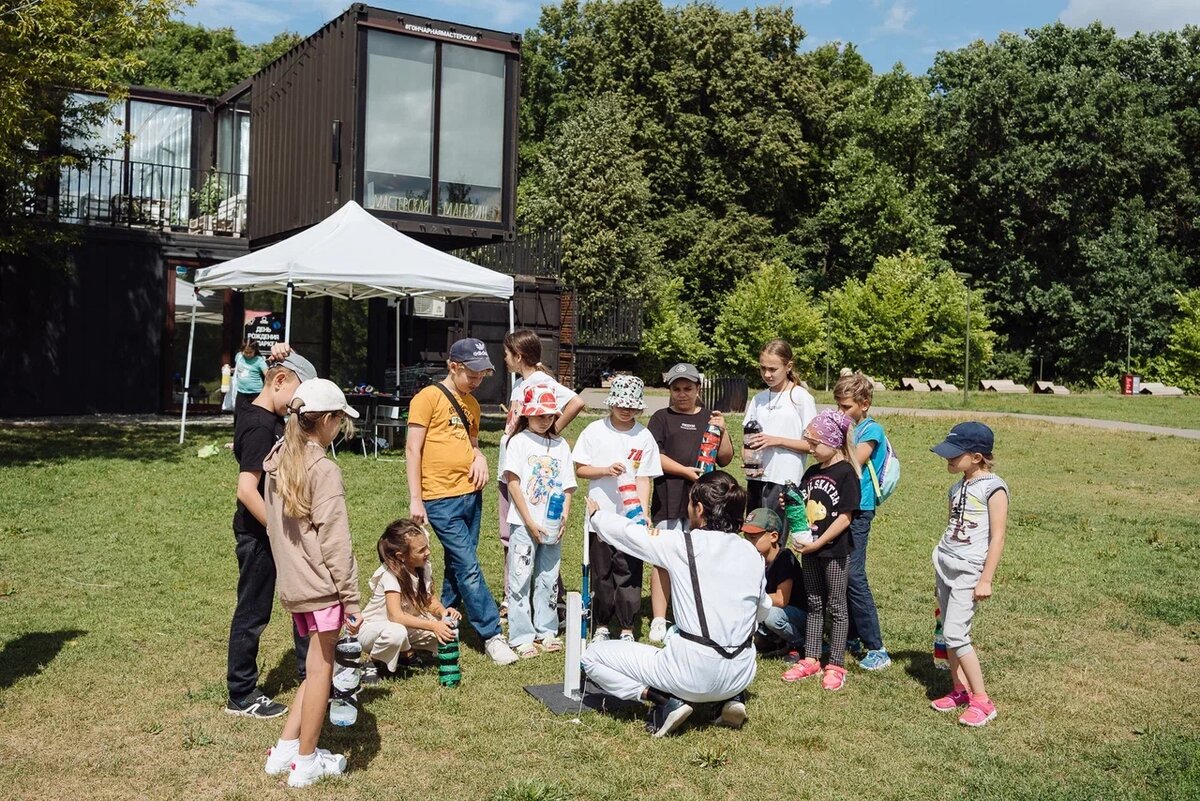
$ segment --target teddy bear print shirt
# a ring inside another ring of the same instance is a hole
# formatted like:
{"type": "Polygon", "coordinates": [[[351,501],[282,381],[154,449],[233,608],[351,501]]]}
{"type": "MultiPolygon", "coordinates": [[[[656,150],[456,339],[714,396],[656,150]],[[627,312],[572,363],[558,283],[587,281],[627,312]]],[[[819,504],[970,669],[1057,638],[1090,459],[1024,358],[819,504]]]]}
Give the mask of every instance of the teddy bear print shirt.
{"type": "MultiPolygon", "coordinates": [[[[501,475],[507,479],[511,473],[520,479],[520,488],[535,524],[544,522],[549,497],[555,490],[563,491],[577,487],[571,460],[571,448],[564,438],[538,435],[528,429],[511,437],[507,444],[500,469],[501,475]]],[[[509,524],[525,526],[526,522],[521,516],[516,503],[509,503],[507,520],[509,524]]]]}

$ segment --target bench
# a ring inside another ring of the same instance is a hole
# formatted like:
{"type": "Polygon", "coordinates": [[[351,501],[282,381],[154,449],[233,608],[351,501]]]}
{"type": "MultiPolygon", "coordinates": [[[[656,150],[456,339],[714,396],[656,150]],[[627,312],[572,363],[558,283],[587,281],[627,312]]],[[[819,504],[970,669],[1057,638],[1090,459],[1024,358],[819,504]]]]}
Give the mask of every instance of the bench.
{"type": "Polygon", "coordinates": [[[946,392],[951,393],[956,393],[959,391],[957,386],[945,381],[935,379],[931,379],[928,383],[930,391],[946,392]]]}
{"type": "Polygon", "coordinates": [[[1028,389],[1025,385],[1017,384],[1010,380],[981,380],[979,386],[980,390],[1002,393],[1013,393],[1024,394],[1028,393],[1028,389]]]}
{"type": "Polygon", "coordinates": [[[930,386],[916,378],[908,377],[902,378],[900,389],[908,391],[921,392],[930,392],[930,386]]]}
{"type": "Polygon", "coordinates": [[[1140,382],[1139,394],[1144,394],[1156,396],[1181,396],[1185,394],[1184,390],[1178,387],[1166,385],[1158,382],[1140,382]]]}
{"type": "Polygon", "coordinates": [[[1070,395],[1070,391],[1067,387],[1054,384],[1048,381],[1035,381],[1034,386],[1034,393],[1039,394],[1070,395]]]}

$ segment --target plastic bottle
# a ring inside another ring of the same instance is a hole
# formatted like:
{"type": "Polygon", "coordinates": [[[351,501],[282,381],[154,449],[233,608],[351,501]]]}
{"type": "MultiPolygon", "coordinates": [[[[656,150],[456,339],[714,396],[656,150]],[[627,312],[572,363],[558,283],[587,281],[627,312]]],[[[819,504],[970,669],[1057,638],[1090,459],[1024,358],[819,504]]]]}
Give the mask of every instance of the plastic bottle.
{"type": "Polygon", "coordinates": [[[935,623],[933,649],[933,660],[935,668],[943,670],[949,670],[949,664],[947,648],[943,633],[943,625],[942,610],[938,607],[935,612],[935,623]]]}
{"type": "Polygon", "coordinates": [[[555,486],[551,493],[547,502],[545,517],[542,528],[544,536],[543,544],[552,544],[558,542],[561,532],[562,518],[565,502],[565,495],[559,487],[555,486]]]}
{"type": "Polygon", "coordinates": [[[358,709],[357,693],[359,689],[361,677],[360,662],[363,648],[355,637],[348,635],[341,638],[336,644],[333,680],[333,688],[330,701],[329,718],[332,724],[344,727],[353,725],[357,721],[358,709]]]}
{"type": "Polygon", "coordinates": [[[710,421],[703,436],[695,465],[696,469],[702,474],[714,471],[716,467],[716,458],[720,446],[723,430],[715,424],[710,421]]]}
{"type": "Polygon", "coordinates": [[[224,394],[229,392],[231,388],[231,380],[232,370],[229,364],[223,364],[221,368],[221,377],[220,392],[224,394]]]}
{"type": "MultiPolygon", "coordinates": [[[[762,451],[747,447],[743,443],[742,460],[748,478],[757,478],[763,470],[762,451]]],[[[762,426],[755,420],[751,419],[745,422],[743,429],[744,438],[743,442],[752,435],[762,433],[762,426]]]]}
{"type": "Polygon", "coordinates": [[[459,664],[459,640],[456,622],[447,615],[442,620],[454,630],[454,638],[447,643],[439,643],[437,656],[438,662],[438,679],[441,686],[450,688],[459,686],[461,679],[461,672],[459,664]]]}
{"type": "Polygon", "coordinates": [[[798,488],[794,482],[786,482],[783,496],[789,537],[802,544],[808,544],[814,541],[810,523],[807,517],[805,501],[798,488]]]}
{"type": "Polygon", "coordinates": [[[646,525],[645,514],[637,490],[636,481],[632,474],[626,472],[619,478],[618,491],[620,499],[620,513],[626,517],[642,525],[646,525]]]}

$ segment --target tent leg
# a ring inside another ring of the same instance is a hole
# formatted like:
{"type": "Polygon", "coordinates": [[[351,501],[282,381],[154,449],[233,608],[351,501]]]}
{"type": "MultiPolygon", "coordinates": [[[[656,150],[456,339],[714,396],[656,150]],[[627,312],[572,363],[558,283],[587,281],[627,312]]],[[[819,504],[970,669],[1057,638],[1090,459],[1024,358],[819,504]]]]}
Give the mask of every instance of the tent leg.
{"type": "Polygon", "coordinates": [[[196,306],[198,302],[198,290],[193,289],[194,295],[194,301],[191,314],[188,347],[185,371],[179,441],[180,446],[184,441],[187,410],[190,386],[190,377],[193,353],[193,348],[196,317],[196,306]]]}
{"type": "MultiPolygon", "coordinates": [[[[515,328],[514,303],[511,296],[508,302],[509,332],[510,333],[514,332],[515,328]]],[[[516,387],[518,380],[518,375],[514,373],[510,375],[510,383],[511,381],[510,391],[516,387]]]]}
{"type": "Polygon", "coordinates": [[[290,335],[290,328],[292,320],[292,301],[294,285],[290,280],[287,285],[286,292],[285,323],[284,341],[290,344],[291,340],[290,335]]]}
{"type": "MultiPolygon", "coordinates": [[[[395,335],[395,356],[396,378],[396,388],[398,391],[399,385],[399,372],[401,365],[401,316],[402,302],[401,298],[397,298],[395,306],[396,310],[395,335]]],[[[407,305],[407,295],[403,299],[404,304],[407,305]]]]}

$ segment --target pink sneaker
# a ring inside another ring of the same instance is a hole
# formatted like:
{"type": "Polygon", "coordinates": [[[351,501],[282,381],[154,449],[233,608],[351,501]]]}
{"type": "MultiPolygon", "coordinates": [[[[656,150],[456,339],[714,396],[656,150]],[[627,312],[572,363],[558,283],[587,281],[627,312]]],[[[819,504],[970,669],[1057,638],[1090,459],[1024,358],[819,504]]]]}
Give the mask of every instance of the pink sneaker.
{"type": "Polygon", "coordinates": [[[839,690],[844,686],[846,673],[845,668],[837,665],[829,665],[825,668],[822,682],[822,686],[824,690],[835,691],[839,690]]]}
{"type": "Polygon", "coordinates": [[[805,658],[797,662],[782,674],[782,680],[786,682],[793,682],[816,675],[821,671],[820,665],[819,661],[809,658],[805,658]]]}
{"type": "Polygon", "coordinates": [[[958,722],[964,725],[975,727],[983,727],[997,716],[996,706],[990,700],[983,700],[971,697],[967,710],[959,717],[958,722]]]}
{"type": "Polygon", "coordinates": [[[955,689],[950,693],[942,697],[933,700],[930,705],[932,709],[941,712],[951,712],[956,711],[958,707],[969,705],[969,692],[965,689],[955,689]]]}

